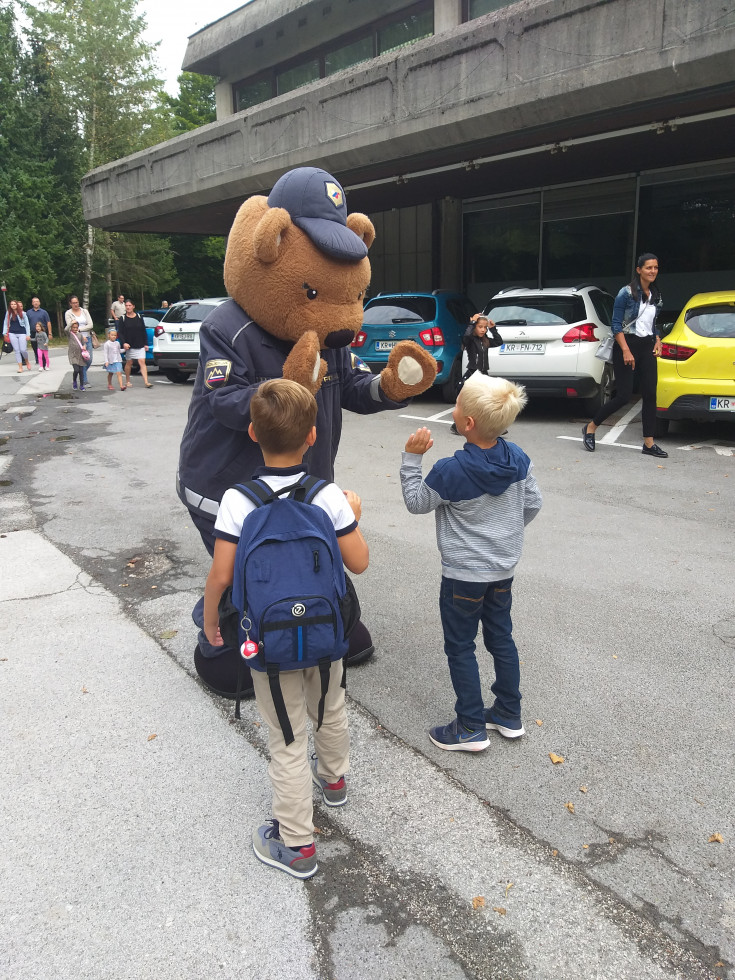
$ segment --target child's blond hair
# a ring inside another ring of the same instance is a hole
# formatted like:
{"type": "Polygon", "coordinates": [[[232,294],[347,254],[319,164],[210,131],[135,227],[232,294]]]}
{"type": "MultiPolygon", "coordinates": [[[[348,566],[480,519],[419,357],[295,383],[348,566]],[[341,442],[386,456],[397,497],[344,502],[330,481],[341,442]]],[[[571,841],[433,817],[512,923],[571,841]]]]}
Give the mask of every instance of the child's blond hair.
{"type": "Polygon", "coordinates": [[[463,415],[473,417],[478,435],[481,439],[489,441],[495,439],[509,427],[527,403],[527,397],[524,388],[504,378],[488,376],[476,371],[465,383],[458,398],[463,415]]]}
{"type": "Polygon", "coordinates": [[[315,399],[307,389],[295,382],[282,378],[267,381],[260,386],[250,402],[251,419],[258,442],[264,451],[277,454],[294,452],[302,447],[316,420],[317,406],[315,399]]]}

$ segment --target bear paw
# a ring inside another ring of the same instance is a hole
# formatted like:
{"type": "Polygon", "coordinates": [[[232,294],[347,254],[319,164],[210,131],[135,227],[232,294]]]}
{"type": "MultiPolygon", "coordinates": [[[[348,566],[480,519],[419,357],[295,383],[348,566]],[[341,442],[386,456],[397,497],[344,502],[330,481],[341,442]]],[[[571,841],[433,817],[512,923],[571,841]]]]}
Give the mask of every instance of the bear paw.
{"type": "Polygon", "coordinates": [[[297,342],[284,362],[283,377],[301,384],[314,395],[320,388],[327,369],[327,365],[320,355],[320,344],[317,334],[313,331],[307,331],[297,342]]]}
{"type": "Polygon", "coordinates": [[[427,390],[434,382],[437,371],[437,362],[428,352],[413,341],[401,341],[392,350],[386,367],[380,374],[380,385],[386,396],[393,401],[400,402],[427,390]]]}

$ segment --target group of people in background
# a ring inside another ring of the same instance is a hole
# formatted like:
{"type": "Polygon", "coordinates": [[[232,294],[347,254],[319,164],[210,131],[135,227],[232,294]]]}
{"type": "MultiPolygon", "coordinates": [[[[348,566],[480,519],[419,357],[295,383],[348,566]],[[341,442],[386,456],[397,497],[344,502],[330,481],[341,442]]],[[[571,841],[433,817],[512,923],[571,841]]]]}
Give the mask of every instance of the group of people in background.
{"type": "Polygon", "coordinates": [[[31,367],[28,352],[28,343],[30,342],[39,371],[49,369],[49,339],[52,335],[51,321],[46,310],[42,308],[38,296],[33,296],[30,309],[26,312],[21,301],[16,299],[10,300],[3,324],[3,336],[5,344],[9,344],[15,356],[18,367],[18,373],[22,373],[24,369],[30,371],[31,367]]]}

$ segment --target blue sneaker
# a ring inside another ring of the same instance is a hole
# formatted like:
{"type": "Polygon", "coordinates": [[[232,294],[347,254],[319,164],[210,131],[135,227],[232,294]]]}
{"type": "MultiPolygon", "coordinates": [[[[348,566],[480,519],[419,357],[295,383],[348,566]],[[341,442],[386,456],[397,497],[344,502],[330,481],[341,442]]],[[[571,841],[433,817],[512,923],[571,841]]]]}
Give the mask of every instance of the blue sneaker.
{"type": "Polygon", "coordinates": [[[309,845],[293,848],[287,847],[280,837],[278,820],[273,819],[253,831],[253,849],[256,856],[263,863],[284,871],[294,877],[301,879],[311,878],[318,870],[315,846],[313,842],[309,845]]]}
{"type": "Polygon", "coordinates": [[[456,718],[446,726],[438,726],[429,730],[430,740],[438,747],[450,751],[457,751],[478,752],[487,748],[490,743],[485,730],[468,730],[456,718]]]}
{"type": "Polygon", "coordinates": [[[525,734],[525,730],[520,719],[502,717],[490,709],[485,708],[485,712],[486,730],[497,730],[503,737],[511,739],[520,737],[525,734]]]}
{"type": "Polygon", "coordinates": [[[345,779],[342,775],[340,779],[333,783],[329,783],[319,775],[317,770],[318,764],[318,759],[316,754],[312,754],[310,763],[313,783],[321,790],[324,803],[328,806],[334,807],[344,805],[347,800],[347,792],[345,779]]]}

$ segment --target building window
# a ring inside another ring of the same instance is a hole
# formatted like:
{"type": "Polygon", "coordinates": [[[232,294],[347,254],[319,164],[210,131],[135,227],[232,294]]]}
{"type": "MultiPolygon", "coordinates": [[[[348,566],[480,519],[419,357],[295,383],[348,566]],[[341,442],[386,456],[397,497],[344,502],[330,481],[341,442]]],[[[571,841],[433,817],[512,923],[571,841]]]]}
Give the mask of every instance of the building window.
{"type": "Polygon", "coordinates": [[[369,60],[379,54],[397,50],[423,38],[433,35],[433,0],[420,0],[408,8],[400,17],[387,16],[338,39],[334,39],[308,52],[308,59],[297,63],[283,62],[256,76],[244,80],[233,85],[235,111],[241,111],[319,79],[369,60]]]}
{"type": "Polygon", "coordinates": [[[320,66],[318,57],[309,60],[277,74],[276,79],[276,90],[278,95],[284,94],[315,80],[320,77],[320,66]]]}
{"type": "Polygon", "coordinates": [[[241,111],[268,100],[273,97],[273,91],[272,80],[269,78],[262,79],[248,82],[241,85],[235,90],[235,112],[241,111]]]}
{"type": "Polygon", "coordinates": [[[615,281],[623,277],[626,271],[623,259],[627,252],[632,233],[633,213],[622,213],[549,221],[544,224],[542,283],[548,286],[588,283],[607,283],[608,277],[615,281]]]}
{"type": "Polygon", "coordinates": [[[399,49],[423,38],[433,36],[433,8],[406,17],[387,25],[378,31],[378,53],[382,54],[399,49]]]}
{"type": "Polygon", "coordinates": [[[374,57],[374,39],[372,34],[368,37],[362,38],[339,48],[329,51],[325,55],[325,77],[339,71],[345,69],[374,57]]]}
{"type": "Polygon", "coordinates": [[[464,280],[468,293],[481,309],[496,291],[508,285],[537,286],[538,280],[540,206],[537,202],[519,206],[501,207],[464,214],[464,280]]]}
{"type": "Polygon", "coordinates": [[[515,0],[465,0],[466,14],[464,20],[471,20],[502,8],[508,5],[515,0]]]}

